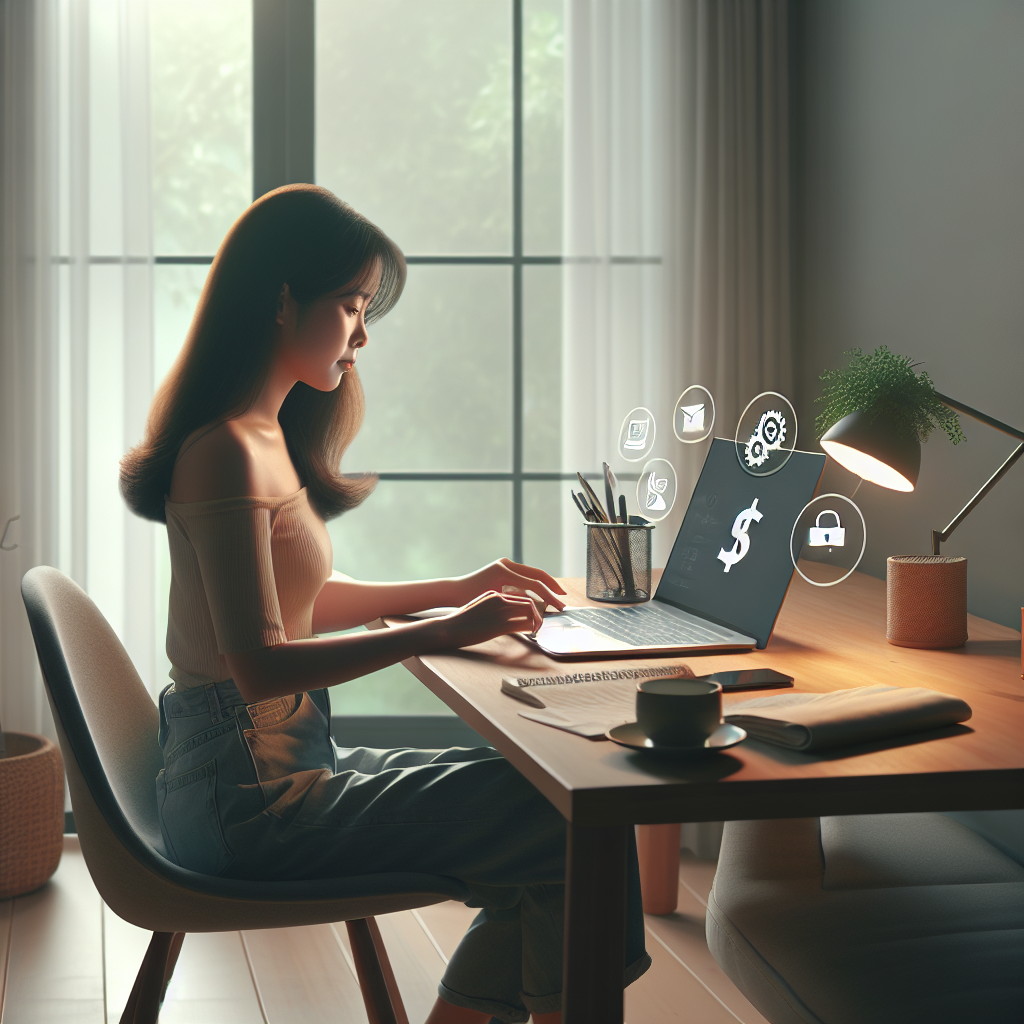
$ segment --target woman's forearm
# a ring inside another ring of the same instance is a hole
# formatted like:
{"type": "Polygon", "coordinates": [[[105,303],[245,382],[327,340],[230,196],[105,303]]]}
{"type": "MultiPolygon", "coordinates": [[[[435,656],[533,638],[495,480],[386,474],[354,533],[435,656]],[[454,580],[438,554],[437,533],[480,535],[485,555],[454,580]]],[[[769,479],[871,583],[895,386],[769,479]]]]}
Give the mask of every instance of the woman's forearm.
{"type": "Polygon", "coordinates": [[[317,633],[332,632],[366,624],[384,615],[400,615],[440,606],[459,606],[475,595],[467,593],[466,580],[448,579],[387,583],[357,581],[335,574],[322,588],[315,601],[313,611],[313,631],[317,633]]]}
{"type": "Polygon", "coordinates": [[[253,651],[225,655],[235,684],[244,700],[250,703],[333,685],[367,674],[417,655],[452,646],[445,621],[440,619],[406,624],[391,628],[350,634],[344,636],[293,641],[253,651]]]}

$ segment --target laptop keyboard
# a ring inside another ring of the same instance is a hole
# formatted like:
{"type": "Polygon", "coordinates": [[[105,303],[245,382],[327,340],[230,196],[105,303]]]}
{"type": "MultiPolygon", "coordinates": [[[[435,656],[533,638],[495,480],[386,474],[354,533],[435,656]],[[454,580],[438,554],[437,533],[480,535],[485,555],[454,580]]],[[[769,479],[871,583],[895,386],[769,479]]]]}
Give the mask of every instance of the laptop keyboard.
{"type": "Polygon", "coordinates": [[[725,639],[722,633],[678,618],[654,604],[648,604],[639,607],[608,609],[580,608],[564,613],[564,617],[633,646],[678,645],[714,643],[722,643],[725,639]]]}

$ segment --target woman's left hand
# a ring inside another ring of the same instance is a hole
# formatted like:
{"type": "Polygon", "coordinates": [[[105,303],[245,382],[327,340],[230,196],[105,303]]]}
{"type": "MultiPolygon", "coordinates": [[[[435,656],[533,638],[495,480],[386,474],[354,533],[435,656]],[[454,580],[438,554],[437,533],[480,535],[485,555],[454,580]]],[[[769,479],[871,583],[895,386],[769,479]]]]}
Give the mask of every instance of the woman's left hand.
{"type": "Polygon", "coordinates": [[[459,578],[459,582],[466,587],[464,601],[469,601],[490,590],[515,596],[534,595],[540,612],[548,605],[560,611],[566,603],[557,596],[566,594],[554,578],[543,570],[515,562],[508,558],[502,558],[466,576],[459,578]]]}

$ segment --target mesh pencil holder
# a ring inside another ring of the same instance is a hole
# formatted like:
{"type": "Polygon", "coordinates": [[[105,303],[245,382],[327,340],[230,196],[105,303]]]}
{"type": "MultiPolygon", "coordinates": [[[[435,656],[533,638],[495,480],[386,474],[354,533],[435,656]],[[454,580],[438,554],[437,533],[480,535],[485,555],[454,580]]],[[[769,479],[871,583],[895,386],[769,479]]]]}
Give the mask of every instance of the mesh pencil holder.
{"type": "Polygon", "coordinates": [[[634,603],[648,600],[651,595],[651,540],[653,525],[634,525],[587,522],[587,561],[586,592],[588,599],[614,603],[634,603]]]}

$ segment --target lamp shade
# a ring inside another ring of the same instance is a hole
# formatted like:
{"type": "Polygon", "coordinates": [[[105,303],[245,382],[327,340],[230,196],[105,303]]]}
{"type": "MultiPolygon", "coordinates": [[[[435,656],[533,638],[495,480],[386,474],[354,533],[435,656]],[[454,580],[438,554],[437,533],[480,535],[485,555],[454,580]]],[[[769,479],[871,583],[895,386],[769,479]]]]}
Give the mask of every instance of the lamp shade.
{"type": "Polygon", "coordinates": [[[875,414],[864,410],[858,410],[844,417],[832,426],[821,438],[821,446],[836,462],[865,480],[890,489],[907,492],[914,490],[920,470],[920,442],[915,438],[908,438],[882,410],[875,414]]]}

